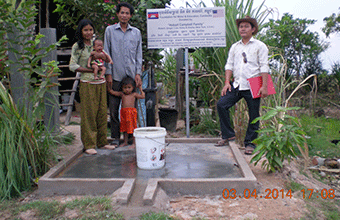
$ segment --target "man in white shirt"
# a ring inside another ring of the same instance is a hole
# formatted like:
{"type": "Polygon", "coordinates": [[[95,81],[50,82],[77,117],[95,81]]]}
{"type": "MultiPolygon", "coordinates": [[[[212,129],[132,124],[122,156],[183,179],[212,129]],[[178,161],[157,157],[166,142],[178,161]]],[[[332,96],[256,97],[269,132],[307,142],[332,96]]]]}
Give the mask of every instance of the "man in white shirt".
{"type": "Polygon", "coordinates": [[[224,146],[228,145],[230,141],[235,139],[235,132],[230,123],[229,109],[243,98],[245,99],[248,107],[249,117],[248,127],[244,141],[245,147],[245,154],[251,154],[256,146],[251,142],[257,138],[257,131],[259,127],[259,122],[252,124],[251,123],[255,118],[259,117],[260,103],[260,98],[253,99],[247,79],[258,76],[262,76],[263,82],[262,86],[259,91],[262,98],[267,97],[268,96],[267,85],[267,79],[269,70],[268,59],[268,47],[262,42],[253,38],[253,37],[258,31],[258,25],[256,19],[246,16],[245,18],[237,19],[236,22],[240,35],[242,39],[231,46],[225,68],[225,84],[221,92],[221,99],[218,101],[217,106],[219,116],[222,135],[222,139],[214,146],[224,146]],[[233,83],[229,82],[233,76],[233,83]]]}

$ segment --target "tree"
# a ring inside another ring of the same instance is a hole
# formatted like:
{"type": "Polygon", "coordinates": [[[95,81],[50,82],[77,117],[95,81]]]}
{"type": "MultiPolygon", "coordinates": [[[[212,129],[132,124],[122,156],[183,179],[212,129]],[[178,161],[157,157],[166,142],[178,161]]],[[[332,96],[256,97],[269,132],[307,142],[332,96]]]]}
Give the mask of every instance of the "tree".
{"type": "MultiPolygon", "coordinates": [[[[296,77],[305,76],[315,73],[319,73],[323,71],[322,64],[319,55],[328,48],[329,44],[320,40],[318,32],[312,32],[308,30],[308,26],[314,24],[316,20],[300,19],[294,19],[292,15],[285,13],[280,20],[276,20],[270,19],[268,23],[264,26],[266,31],[263,37],[263,41],[269,46],[274,48],[274,52],[280,53],[287,60],[288,70],[287,76],[295,75],[296,77]]],[[[279,59],[279,57],[274,57],[274,59],[279,59]]]]}
{"type": "Polygon", "coordinates": [[[331,33],[336,33],[340,32],[340,11],[337,15],[334,13],[328,17],[326,17],[322,20],[327,23],[326,24],[325,27],[322,28],[322,30],[326,35],[328,38],[331,33]]]}
{"type": "Polygon", "coordinates": [[[336,80],[337,79],[339,87],[340,85],[340,63],[339,61],[334,63],[333,63],[331,72],[331,76],[332,74],[336,80]]]}
{"type": "MultiPolygon", "coordinates": [[[[71,0],[54,0],[57,4],[57,9],[55,10],[61,17],[61,21],[65,22],[69,26],[76,29],[78,22],[83,18],[89,18],[94,24],[98,35],[102,37],[104,36],[105,29],[107,26],[119,22],[116,16],[115,7],[120,1],[118,0],[81,0],[77,1],[71,0]]],[[[159,54],[161,50],[147,50],[147,31],[146,10],[153,8],[164,8],[169,5],[171,0],[145,0],[140,1],[134,0],[127,0],[130,4],[134,6],[135,10],[133,17],[131,19],[131,24],[134,26],[139,28],[142,34],[143,45],[143,57],[146,64],[149,61],[151,61],[155,64],[160,64],[161,57],[163,56],[159,54]]]]}

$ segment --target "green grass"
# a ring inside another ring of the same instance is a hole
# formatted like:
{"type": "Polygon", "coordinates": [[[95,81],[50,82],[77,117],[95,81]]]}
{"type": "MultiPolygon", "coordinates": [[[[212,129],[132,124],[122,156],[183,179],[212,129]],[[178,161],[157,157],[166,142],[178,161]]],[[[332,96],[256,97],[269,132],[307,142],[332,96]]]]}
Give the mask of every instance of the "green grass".
{"type": "Polygon", "coordinates": [[[67,219],[65,215],[66,211],[75,210],[78,216],[77,215],[76,219],[106,219],[119,220],[124,219],[123,215],[116,213],[113,209],[112,205],[112,201],[107,197],[85,197],[81,199],[77,199],[64,203],[57,201],[34,201],[26,203],[23,203],[18,200],[13,199],[11,200],[5,200],[0,203],[0,209],[1,213],[6,212],[6,216],[11,215],[9,219],[19,219],[19,214],[25,212],[30,211],[34,213],[34,217],[38,219],[67,219]]]}
{"type": "Polygon", "coordinates": [[[311,189],[302,184],[300,184],[294,181],[290,181],[285,184],[286,189],[291,189],[293,193],[297,191],[297,198],[299,198],[303,199],[303,194],[302,190],[304,189],[305,195],[304,193],[305,197],[304,200],[305,200],[308,211],[303,219],[309,220],[310,219],[324,219],[331,220],[340,219],[340,201],[336,199],[332,199],[328,198],[324,199],[321,196],[320,192],[315,192],[318,190],[314,190],[312,194],[311,193],[311,189]]]}
{"type": "Polygon", "coordinates": [[[339,140],[340,138],[340,120],[331,118],[319,117],[318,118],[312,117],[305,115],[300,116],[300,121],[304,130],[309,138],[307,138],[307,142],[309,147],[309,152],[310,156],[316,156],[334,158],[334,157],[339,158],[340,156],[340,142],[337,146],[329,141],[336,139],[339,140]]]}
{"type": "Polygon", "coordinates": [[[80,123],[72,121],[68,123],[70,124],[68,125],[80,125],[80,123]]]}
{"type": "Polygon", "coordinates": [[[294,181],[289,181],[291,182],[287,182],[285,185],[286,189],[291,189],[293,193],[294,192],[300,191],[305,188],[306,188],[305,186],[294,181]]]}
{"type": "Polygon", "coordinates": [[[193,127],[189,130],[192,131],[193,133],[200,134],[205,134],[214,136],[218,136],[220,134],[219,123],[219,119],[214,119],[212,115],[208,113],[206,114],[198,115],[197,117],[199,118],[199,122],[197,125],[191,126],[193,127]]]}
{"type": "Polygon", "coordinates": [[[58,141],[63,144],[68,145],[72,144],[73,140],[75,139],[75,135],[74,134],[70,132],[71,133],[69,133],[65,135],[59,136],[57,137],[57,141],[58,141]]]}
{"type": "Polygon", "coordinates": [[[310,211],[306,214],[305,219],[319,219],[336,220],[340,219],[340,208],[339,210],[340,205],[340,201],[335,199],[324,199],[320,198],[316,198],[316,195],[312,194],[314,195],[310,198],[311,199],[305,198],[307,209],[310,211]]]}
{"type": "Polygon", "coordinates": [[[64,213],[65,209],[65,206],[56,201],[49,202],[41,201],[34,201],[36,202],[32,202],[19,207],[19,209],[14,213],[23,212],[24,212],[28,210],[34,210],[36,218],[37,217],[39,217],[39,219],[51,219],[64,213]]]}
{"type": "Polygon", "coordinates": [[[74,208],[81,207],[83,211],[86,207],[86,209],[91,209],[94,207],[98,208],[98,207],[102,210],[109,210],[111,207],[111,200],[106,197],[85,197],[87,198],[73,200],[73,201],[66,204],[67,208],[72,209],[76,209],[74,208]]]}
{"type": "MultiPolygon", "coordinates": [[[[5,200],[0,203],[0,212],[8,219],[20,219],[20,213],[28,212],[33,213],[32,217],[39,219],[45,220],[54,219],[69,219],[66,214],[66,213],[71,211],[75,211],[76,215],[73,219],[100,219],[119,220],[123,220],[124,216],[114,211],[115,209],[110,198],[105,196],[91,197],[90,196],[65,202],[55,201],[56,200],[48,201],[43,201],[39,200],[25,203],[16,199],[5,200]]],[[[178,220],[176,218],[164,213],[149,212],[144,214],[140,215],[138,219],[143,220],[178,220]]]]}
{"type": "Polygon", "coordinates": [[[172,217],[167,214],[163,213],[158,213],[151,212],[143,214],[142,214],[139,219],[142,220],[176,220],[176,218],[172,217]]]}

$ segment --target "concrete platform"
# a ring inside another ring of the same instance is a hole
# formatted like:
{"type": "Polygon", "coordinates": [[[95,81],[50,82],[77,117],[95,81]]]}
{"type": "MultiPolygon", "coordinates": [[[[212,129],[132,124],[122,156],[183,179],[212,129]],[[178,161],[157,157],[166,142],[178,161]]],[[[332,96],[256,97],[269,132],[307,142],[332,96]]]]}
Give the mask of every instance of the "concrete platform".
{"type": "Polygon", "coordinates": [[[224,188],[230,189],[233,188],[242,194],[245,189],[253,190],[256,186],[256,179],[235,143],[230,141],[230,147],[215,147],[214,144],[218,140],[214,138],[206,139],[199,139],[185,138],[183,139],[166,139],[166,143],[169,143],[165,151],[165,166],[159,169],[148,170],[138,169],[136,162],[136,154],[134,150],[130,150],[126,147],[118,148],[114,150],[98,150],[98,155],[86,155],[81,151],[61,162],[40,178],[39,183],[38,193],[45,195],[63,195],[67,194],[76,195],[104,195],[115,194],[118,203],[127,204],[135,190],[142,194],[143,205],[152,205],[159,189],[163,190],[170,195],[176,194],[187,195],[221,195],[224,188]]]}

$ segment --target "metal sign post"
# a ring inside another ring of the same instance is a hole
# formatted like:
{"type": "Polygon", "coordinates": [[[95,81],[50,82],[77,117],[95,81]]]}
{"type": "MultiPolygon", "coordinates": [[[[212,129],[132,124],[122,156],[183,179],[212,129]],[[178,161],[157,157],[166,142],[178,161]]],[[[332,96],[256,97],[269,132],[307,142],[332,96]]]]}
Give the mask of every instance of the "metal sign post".
{"type": "Polygon", "coordinates": [[[189,98],[189,73],[188,56],[188,47],[186,47],[185,50],[185,81],[186,99],[186,133],[188,139],[190,135],[190,120],[189,98]]]}

